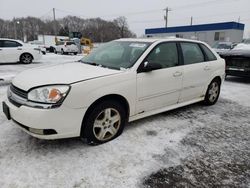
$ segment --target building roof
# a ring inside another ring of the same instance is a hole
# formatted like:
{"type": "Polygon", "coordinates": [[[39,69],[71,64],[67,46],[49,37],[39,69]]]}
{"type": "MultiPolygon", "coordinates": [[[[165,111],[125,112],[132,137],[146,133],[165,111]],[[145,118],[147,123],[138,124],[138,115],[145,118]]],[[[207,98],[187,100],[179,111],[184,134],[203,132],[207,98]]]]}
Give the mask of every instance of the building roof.
{"type": "Polygon", "coordinates": [[[171,33],[190,32],[206,31],[219,30],[228,30],[232,29],[239,30],[244,30],[245,25],[241,23],[235,22],[224,22],[222,23],[213,23],[209,24],[193,25],[185,26],[171,27],[165,28],[167,27],[161,28],[157,28],[145,29],[145,34],[154,34],[167,33],[171,33]]]}

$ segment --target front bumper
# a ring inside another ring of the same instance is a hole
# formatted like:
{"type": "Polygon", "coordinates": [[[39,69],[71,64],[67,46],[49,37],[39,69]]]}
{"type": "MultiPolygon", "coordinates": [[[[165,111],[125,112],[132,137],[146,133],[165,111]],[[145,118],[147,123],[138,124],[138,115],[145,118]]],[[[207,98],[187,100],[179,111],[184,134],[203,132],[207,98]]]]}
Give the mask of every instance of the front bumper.
{"type": "Polygon", "coordinates": [[[40,60],[42,57],[42,52],[40,51],[41,52],[36,52],[32,54],[33,56],[33,61],[35,61],[35,62],[40,60]]]}
{"type": "Polygon", "coordinates": [[[39,109],[23,105],[19,107],[13,105],[7,98],[4,102],[9,108],[10,117],[16,125],[24,131],[32,136],[42,139],[56,139],[63,138],[76,137],[80,136],[82,121],[85,113],[87,109],[73,109],[63,106],[63,105],[58,108],[50,109],[39,109]],[[40,130],[46,130],[43,135],[40,130]]]}
{"type": "Polygon", "coordinates": [[[236,76],[239,77],[243,77],[250,78],[250,70],[242,69],[238,69],[228,68],[226,71],[226,75],[236,76]]]}

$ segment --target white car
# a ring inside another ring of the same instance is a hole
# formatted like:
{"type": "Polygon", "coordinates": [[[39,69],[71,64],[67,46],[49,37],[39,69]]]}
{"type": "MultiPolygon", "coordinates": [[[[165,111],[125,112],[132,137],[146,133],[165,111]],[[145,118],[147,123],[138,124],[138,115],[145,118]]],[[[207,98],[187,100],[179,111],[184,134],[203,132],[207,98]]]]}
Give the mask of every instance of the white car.
{"type": "Polygon", "coordinates": [[[40,59],[42,55],[42,54],[39,48],[37,48],[29,44],[26,44],[18,40],[0,38],[0,63],[13,63],[20,62],[25,64],[29,64],[40,59]]]}
{"type": "Polygon", "coordinates": [[[55,47],[56,53],[66,54],[71,53],[75,54],[76,56],[79,50],[76,44],[72,41],[66,41],[64,42],[60,42],[58,43],[60,44],[55,47]]]}
{"type": "Polygon", "coordinates": [[[70,137],[79,137],[86,138],[88,142],[98,144],[112,140],[121,134],[126,123],[149,116],[166,111],[201,101],[208,105],[215,104],[219,96],[220,88],[225,76],[225,61],[205,43],[196,41],[180,39],[121,39],[104,44],[85,57],[79,62],[64,64],[48,67],[34,69],[25,71],[14,78],[8,91],[7,98],[3,104],[3,110],[8,119],[12,119],[19,127],[32,136],[43,139],[54,139],[70,137]]]}

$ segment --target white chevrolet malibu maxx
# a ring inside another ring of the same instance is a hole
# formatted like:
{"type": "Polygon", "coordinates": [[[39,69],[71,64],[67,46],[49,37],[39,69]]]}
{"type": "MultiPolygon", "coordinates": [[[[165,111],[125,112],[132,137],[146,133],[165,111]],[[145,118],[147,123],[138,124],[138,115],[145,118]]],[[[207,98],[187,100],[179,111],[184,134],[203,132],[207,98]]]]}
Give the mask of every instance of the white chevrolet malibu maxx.
{"type": "Polygon", "coordinates": [[[19,127],[32,136],[44,139],[54,139],[79,136],[87,139],[89,143],[103,143],[112,140],[121,134],[126,123],[145,117],[201,101],[208,105],[215,105],[220,93],[220,87],[225,75],[225,62],[207,45],[203,42],[173,38],[171,39],[121,39],[104,44],[78,62],[62,64],[54,66],[38,68],[25,71],[14,78],[7,94],[7,98],[3,104],[3,110],[8,119],[12,119],[19,127]]]}

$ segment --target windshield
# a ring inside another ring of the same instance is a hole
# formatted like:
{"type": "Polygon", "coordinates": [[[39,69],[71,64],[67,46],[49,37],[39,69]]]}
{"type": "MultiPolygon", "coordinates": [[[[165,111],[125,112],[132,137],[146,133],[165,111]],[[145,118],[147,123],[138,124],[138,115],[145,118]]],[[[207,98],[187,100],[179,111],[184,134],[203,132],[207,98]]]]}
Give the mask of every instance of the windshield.
{"type": "Polygon", "coordinates": [[[214,45],[213,48],[218,49],[230,49],[231,48],[231,44],[229,43],[218,43],[214,45]]]}
{"type": "Polygon", "coordinates": [[[129,68],[133,66],[134,64],[143,53],[148,47],[151,43],[147,42],[142,42],[122,41],[114,41],[103,44],[96,49],[91,52],[91,53],[80,60],[81,62],[93,65],[101,66],[110,68],[115,69],[129,68]]]}

